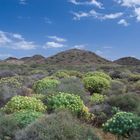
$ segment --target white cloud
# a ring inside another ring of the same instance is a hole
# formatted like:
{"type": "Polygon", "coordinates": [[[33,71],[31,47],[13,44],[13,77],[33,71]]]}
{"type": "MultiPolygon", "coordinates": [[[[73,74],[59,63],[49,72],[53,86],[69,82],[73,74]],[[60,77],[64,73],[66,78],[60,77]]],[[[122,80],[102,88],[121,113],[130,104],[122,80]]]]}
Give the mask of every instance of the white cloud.
{"type": "Polygon", "coordinates": [[[56,36],[48,36],[48,38],[53,40],[57,42],[65,42],[68,41],[64,38],[61,38],[56,36]]]}
{"type": "Polygon", "coordinates": [[[77,0],[70,0],[68,1],[76,5],[93,5],[99,7],[97,8],[102,8],[103,4],[102,3],[97,1],[98,0],[86,0],[83,2],[81,2],[77,0]]]}
{"type": "Polygon", "coordinates": [[[129,26],[129,24],[125,19],[122,19],[117,23],[124,26],[129,26]]]}
{"type": "Polygon", "coordinates": [[[23,35],[12,33],[11,33],[0,31],[0,47],[7,47],[12,49],[27,50],[35,49],[36,48],[36,44],[35,46],[34,42],[30,41],[26,41],[22,36],[23,35]]]}
{"type": "Polygon", "coordinates": [[[76,45],[72,48],[82,49],[85,49],[87,45],[88,44],[81,44],[80,45],[76,45]]]}
{"type": "Polygon", "coordinates": [[[19,3],[19,4],[26,5],[27,4],[27,0],[20,0],[19,3]]]}
{"type": "Polygon", "coordinates": [[[99,55],[102,55],[104,53],[100,50],[96,50],[96,52],[95,53],[99,55]]]}
{"type": "MultiPolygon", "coordinates": [[[[129,18],[136,18],[138,22],[139,20],[140,22],[140,0],[113,0],[122,6],[128,7],[131,13],[129,16],[129,18]]],[[[124,23],[124,25],[128,25],[126,24],[124,23]]]]}
{"type": "Polygon", "coordinates": [[[119,18],[124,14],[122,12],[114,13],[107,14],[99,13],[94,10],[90,10],[89,12],[75,12],[71,13],[74,15],[74,18],[72,19],[76,20],[80,20],[82,18],[92,17],[96,19],[102,20],[113,19],[119,18]]]}
{"type": "Polygon", "coordinates": [[[0,46],[11,42],[11,39],[7,37],[8,36],[4,33],[6,32],[0,31],[0,46]]]}
{"type": "Polygon", "coordinates": [[[138,22],[139,21],[140,23],[140,6],[139,8],[135,8],[135,14],[138,22]]]}
{"type": "Polygon", "coordinates": [[[44,16],[45,23],[50,24],[52,24],[52,22],[49,18],[45,17],[44,16]]]}
{"type": "Polygon", "coordinates": [[[104,15],[104,16],[101,18],[105,20],[106,19],[115,19],[120,17],[124,14],[121,12],[117,12],[119,13],[113,13],[104,15]]]}
{"type": "Polygon", "coordinates": [[[123,6],[130,7],[140,6],[140,0],[115,0],[115,1],[123,6]]]}
{"type": "Polygon", "coordinates": [[[61,48],[65,46],[64,44],[55,42],[51,41],[53,42],[46,42],[46,43],[43,48],[45,49],[52,48],[61,48]]]}

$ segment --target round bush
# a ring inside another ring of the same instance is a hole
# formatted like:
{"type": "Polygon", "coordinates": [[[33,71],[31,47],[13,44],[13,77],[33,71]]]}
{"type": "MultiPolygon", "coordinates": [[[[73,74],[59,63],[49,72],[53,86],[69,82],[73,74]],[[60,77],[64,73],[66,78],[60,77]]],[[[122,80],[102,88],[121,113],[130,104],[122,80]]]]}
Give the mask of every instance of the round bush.
{"type": "Polygon", "coordinates": [[[16,119],[14,119],[8,115],[6,115],[2,114],[1,116],[0,114],[0,140],[13,140],[14,138],[14,136],[17,130],[19,130],[19,128],[17,122],[14,120],[16,119]]]}
{"type": "Polygon", "coordinates": [[[7,103],[3,109],[3,111],[5,111],[7,113],[12,113],[17,112],[23,110],[31,110],[39,112],[44,112],[46,110],[46,106],[40,101],[42,100],[35,99],[37,98],[22,96],[16,96],[14,97],[7,103]]]}
{"type": "Polygon", "coordinates": [[[128,79],[129,81],[136,82],[140,80],[140,74],[130,74],[128,79]]]}
{"type": "Polygon", "coordinates": [[[16,121],[17,122],[19,127],[21,128],[25,127],[31,123],[35,121],[35,120],[43,115],[41,112],[38,112],[29,110],[26,110],[22,111],[16,112],[10,116],[13,117],[16,121]]]}
{"type": "Polygon", "coordinates": [[[128,94],[119,95],[110,97],[109,99],[108,97],[107,103],[112,106],[119,108],[124,111],[128,111],[137,113],[137,109],[140,105],[140,96],[136,94],[132,93],[126,93],[128,94]]]}
{"type": "Polygon", "coordinates": [[[70,76],[79,77],[77,78],[82,78],[83,76],[83,74],[81,72],[73,70],[69,70],[68,72],[67,70],[67,74],[70,76]]]}
{"type": "Polygon", "coordinates": [[[140,81],[136,81],[138,82],[134,83],[132,89],[133,87],[133,91],[140,91],[140,81]]]}
{"type": "Polygon", "coordinates": [[[55,88],[61,83],[59,81],[55,79],[51,79],[46,77],[47,78],[45,78],[34,83],[33,87],[33,91],[34,89],[35,93],[40,94],[44,94],[48,91],[47,90],[54,88],[55,88]]]}
{"type": "Polygon", "coordinates": [[[70,76],[64,71],[59,71],[53,74],[53,76],[54,76],[61,79],[62,78],[68,78],[70,76]]]}
{"type": "Polygon", "coordinates": [[[60,80],[61,83],[58,87],[58,91],[60,92],[64,92],[77,95],[81,97],[82,100],[86,101],[87,100],[87,96],[85,95],[85,91],[86,92],[82,82],[79,78],[69,77],[71,78],[64,78],[60,80]]]}
{"type": "Polygon", "coordinates": [[[140,120],[137,116],[132,113],[126,112],[119,112],[115,114],[111,119],[106,122],[103,126],[104,131],[106,131],[114,134],[119,136],[128,137],[130,136],[130,133],[137,129],[138,129],[138,128],[140,125],[140,120]]]}
{"type": "Polygon", "coordinates": [[[111,87],[109,92],[111,93],[109,94],[116,94],[116,95],[125,93],[126,91],[126,87],[124,83],[120,81],[116,80],[112,80],[111,83],[111,87]]]}
{"type": "Polygon", "coordinates": [[[104,101],[106,97],[105,95],[97,94],[99,93],[94,93],[90,98],[90,102],[94,104],[98,104],[104,102],[104,101]]]}
{"type": "Polygon", "coordinates": [[[97,76],[92,76],[90,77],[85,77],[83,80],[85,88],[92,94],[95,93],[100,93],[104,90],[109,88],[110,86],[110,81],[104,78],[97,76]]]}
{"type": "Polygon", "coordinates": [[[19,92],[21,88],[21,83],[14,77],[6,77],[8,78],[4,78],[0,79],[0,106],[4,106],[2,105],[4,104],[12,97],[19,94],[19,92]]]}
{"type": "Polygon", "coordinates": [[[48,109],[53,110],[60,108],[66,108],[72,111],[73,112],[79,113],[83,110],[84,106],[84,104],[80,97],[81,96],[79,96],[72,94],[64,93],[60,93],[54,96],[52,96],[48,98],[48,109]]]}
{"type": "Polygon", "coordinates": [[[49,115],[50,116],[45,116],[34,123],[33,123],[17,133],[16,136],[16,140],[99,140],[99,139],[94,132],[94,129],[89,126],[90,125],[83,124],[79,121],[70,113],[66,111],[62,111],[49,115]]]}
{"type": "Polygon", "coordinates": [[[104,78],[110,81],[111,79],[111,77],[107,74],[102,72],[98,72],[96,71],[94,72],[89,72],[85,74],[85,77],[89,77],[96,76],[104,78]]]}

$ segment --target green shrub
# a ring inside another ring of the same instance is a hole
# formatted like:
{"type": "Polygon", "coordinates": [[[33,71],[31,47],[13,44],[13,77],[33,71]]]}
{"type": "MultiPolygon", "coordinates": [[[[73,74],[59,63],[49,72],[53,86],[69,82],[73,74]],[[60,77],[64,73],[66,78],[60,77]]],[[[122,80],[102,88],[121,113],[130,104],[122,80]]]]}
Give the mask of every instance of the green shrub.
{"type": "Polygon", "coordinates": [[[91,103],[96,104],[98,104],[104,102],[104,101],[106,97],[105,95],[97,94],[99,93],[94,93],[90,98],[91,103]]]}
{"type": "Polygon", "coordinates": [[[94,132],[94,129],[89,126],[90,125],[83,124],[75,118],[72,114],[67,111],[64,111],[64,110],[60,112],[57,112],[48,116],[45,116],[34,123],[33,123],[17,133],[16,136],[16,140],[99,140],[99,139],[94,132]]]}
{"type": "Polygon", "coordinates": [[[108,75],[102,72],[98,72],[96,71],[94,72],[89,72],[85,74],[85,77],[89,77],[96,76],[104,78],[110,81],[111,79],[112,78],[108,75]]]}
{"type": "Polygon", "coordinates": [[[140,122],[140,118],[132,113],[126,112],[119,112],[117,113],[103,125],[104,132],[105,131],[106,131],[119,136],[125,137],[129,137],[131,133],[135,130],[139,128],[140,122]]]}
{"type": "Polygon", "coordinates": [[[0,79],[0,106],[2,106],[4,104],[12,97],[19,94],[19,90],[21,89],[21,83],[14,77],[6,77],[8,78],[4,78],[0,79]]]}
{"type": "Polygon", "coordinates": [[[87,100],[87,96],[85,95],[85,91],[86,92],[82,82],[80,79],[71,77],[69,78],[64,78],[60,80],[61,84],[59,84],[58,89],[57,88],[58,92],[64,92],[77,95],[81,97],[82,100],[86,101],[87,100]]]}
{"type": "Polygon", "coordinates": [[[83,80],[85,88],[92,94],[95,93],[100,93],[104,90],[108,89],[110,86],[110,81],[104,78],[97,76],[93,76],[91,77],[85,77],[83,80]]]}
{"type": "Polygon", "coordinates": [[[33,97],[42,101],[45,99],[46,99],[46,95],[42,94],[31,94],[30,98],[31,97],[33,97]]]}
{"type": "Polygon", "coordinates": [[[59,81],[55,79],[51,79],[47,77],[34,83],[33,87],[33,91],[34,89],[35,93],[40,94],[44,94],[48,91],[46,90],[52,89],[57,87],[60,83],[59,81]]]}
{"type": "Polygon", "coordinates": [[[107,101],[109,105],[120,108],[120,110],[133,112],[137,113],[136,111],[137,109],[140,105],[140,99],[139,95],[135,94],[129,94],[131,93],[127,94],[126,94],[114,96],[110,97],[107,101]]]}
{"type": "Polygon", "coordinates": [[[59,71],[53,74],[53,76],[54,76],[61,79],[62,78],[68,78],[70,76],[64,71],[59,71]]]}
{"type": "Polygon", "coordinates": [[[81,72],[73,70],[69,70],[68,72],[67,70],[67,74],[70,76],[79,77],[77,78],[82,78],[83,76],[83,74],[81,72]]]}
{"type": "Polygon", "coordinates": [[[89,114],[89,109],[84,105],[83,100],[81,100],[80,96],[72,94],[60,92],[59,94],[48,97],[47,104],[49,112],[50,111],[56,110],[59,109],[67,109],[74,113],[80,118],[86,120],[84,121],[89,121],[93,119],[94,119],[94,115],[90,113],[89,114]]]}
{"type": "Polygon", "coordinates": [[[102,126],[108,119],[108,118],[107,114],[101,111],[96,111],[95,113],[95,117],[93,121],[92,120],[92,124],[94,124],[94,126],[98,127],[102,127],[102,126]]]}
{"type": "Polygon", "coordinates": [[[72,111],[73,112],[79,113],[83,110],[84,106],[84,104],[80,97],[76,95],[72,94],[64,93],[62,92],[58,94],[50,97],[48,99],[48,109],[53,110],[60,108],[66,108],[72,111]]]}
{"type": "Polygon", "coordinates": [[[23,110],[30,110],[40,112],[44,112],[46,110],[46,106],[41,102],[41,100],[36,99],[36,98],[24,96],[16,96],[14,97],[7,103],[3,109],[3,111],[5,111],[7,113],[12,113],[17,112],[23,110]]]}
{"type": "Polygon", "coordinates": [[[35,120],[43,115],[41,112],[38,112],[29,110],[26,110],[22,111],[16,112],[10,116],[13,117],[16,121],[17,122],[19,127],[21,128],[25,127],[31,123],[35,121],[35,120]]]}
{"type": "Polygon", "coordinates": [[[129,76],[128,80],[131,81],[135,82],[140,80],[140,74],[133,74],[129,75],[129,76]]]}
{"type": "Polygon", "coordinates": [[[135,83],[134,82],[132,89],[133,87],[133,91],[140,91],[140,80],[138,81],[135,83]]]}
{"type": "Polygon", "coordinates": [[[116,95],[125,93],[126,92],[126,88],[125,84],[120,81],[116,80],[112,80],[111,82],[111,86],[109,91],[110,93],[111,94],[115,94],[113,95],[117,94],[116,95]]]}
{"type": "Polygon", "coordinates": [[[5,114],[1,115],[0,116],[0,140],[13,140],[14,138],[14,136],[17,130],[19,130],[18,124],[17,123],[14,119],[7,115],[3,115],[5,114]]]}
{"type": "Polygon", "coordinates": [[[124,69],[119,68],[121,69],[114,69],[114,70],[110,72],[110,77],[111,75],[112,79],[128,79],[128,77],[129,77],[131,73],[130,70],[126,69],[122,68],[124,69]]]}

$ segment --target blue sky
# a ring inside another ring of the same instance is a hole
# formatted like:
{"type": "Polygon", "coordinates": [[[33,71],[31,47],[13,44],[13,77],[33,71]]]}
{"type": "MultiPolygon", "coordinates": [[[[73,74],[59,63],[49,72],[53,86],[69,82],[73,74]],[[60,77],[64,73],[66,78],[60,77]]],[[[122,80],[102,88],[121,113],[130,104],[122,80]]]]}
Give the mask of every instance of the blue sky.
{"type": "Polygon", "coordinates": [[[126,56],[132,56],[140,58],[140,0],[75,0],[0,0],[0,60],[10,56],[18,57],[29,56],[36,54],[41,54],[47,57],[61,51],[73,48],[77,48],[89,50],[93,51],[98,54],[108,59],[114,60],[115,59],[126,56]]]}

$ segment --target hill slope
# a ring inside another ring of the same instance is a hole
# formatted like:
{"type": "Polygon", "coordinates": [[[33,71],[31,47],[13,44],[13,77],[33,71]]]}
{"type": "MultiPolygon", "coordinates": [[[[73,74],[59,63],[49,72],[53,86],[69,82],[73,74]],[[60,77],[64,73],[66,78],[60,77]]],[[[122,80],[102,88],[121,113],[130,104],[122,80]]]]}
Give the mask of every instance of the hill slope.
{"type": "Polygon", "coordinates": [[[46,59],[46,58],[41,55],[35,55],[31,57],[24,57],[19,60],[22,61],[26,64],[33,64],[31,63],[44,64],[46,59]]]}
{"type": "Polygon", "coordinates": [[[119,59],[114,61],[114,63],[121,65],[130,65],[135,66],[136,65],[140,65],[140,60],[133,57],[123,57],[125,58],[121,58],[119,59]]]}
{"type": "Polygon", "coordinates": [[[57,54],[53,56],[46,59],[46,63],[52,65],[78,65],[93,64],[108,64],[112,63],[112,62],[105,59],[92,52],[78,49],[70,49],[72,50],[68,50],[57,54]]]}

